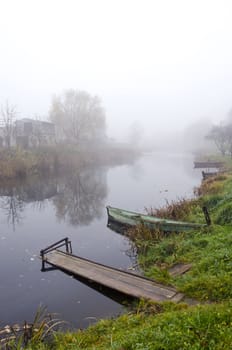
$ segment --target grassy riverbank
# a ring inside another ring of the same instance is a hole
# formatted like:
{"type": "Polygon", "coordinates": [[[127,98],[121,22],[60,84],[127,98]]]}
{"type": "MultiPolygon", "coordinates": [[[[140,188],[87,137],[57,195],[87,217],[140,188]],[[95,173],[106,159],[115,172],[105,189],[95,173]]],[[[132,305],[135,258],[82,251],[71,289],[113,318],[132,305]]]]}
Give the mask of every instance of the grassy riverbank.
{"type": "MultiPolygon", "coordinates": [[[[112,349],[116,350],[181,349],[231,349],[232,339],[231,327],[232,323],[232,186],[232,161],[227,159],[228,172],[222,175],[205,180],[196,192],[201,195],[197,199],[189,200],[182,200],[177,203],[168,203],[160,215],[198,222],[204,222],[202,210],[203,205],[209,209],[213,224],[201,231],[178,234],[163,235],[159,232],[150,232],[141,227],[131,230],[129,234],[137,248],[139,262],[146,276],[153,278],[162,283],[174,286],[186,295],[186,303],[176,305],[171,303],[153,304],[141,301],[125,314],[116,319],[99,321],[96,325],[84,330],[62,334],[58,333],[51,338],[49,343],[36,342],[28,346],[27,349],[59,349],[112,349]],[[170,270],[178,264],[187,264],[192,267],[183,275],[173,275],[170,270]]],[[[149,209],[155,214],[155,210],[149,209]]]]}

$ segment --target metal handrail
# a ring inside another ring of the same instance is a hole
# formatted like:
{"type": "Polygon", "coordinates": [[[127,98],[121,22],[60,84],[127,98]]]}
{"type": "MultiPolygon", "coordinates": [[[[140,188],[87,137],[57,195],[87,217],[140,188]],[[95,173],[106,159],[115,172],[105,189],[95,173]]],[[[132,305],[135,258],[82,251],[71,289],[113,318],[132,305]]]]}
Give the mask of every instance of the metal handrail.
{"type": "Polygon", "coordinates": [[[42,259],[42,269],[43,271],[44,267],[46,261],[45,258],[45,254],[46,254],[63,246],[67,247],[66,248],[66,253],[68,253],[72,254],[72,248],[71,241],[67,238],[69,237],[66,237],[48,246],[47,248],[43,249],[40,251],[40,255],[42,259]]]}

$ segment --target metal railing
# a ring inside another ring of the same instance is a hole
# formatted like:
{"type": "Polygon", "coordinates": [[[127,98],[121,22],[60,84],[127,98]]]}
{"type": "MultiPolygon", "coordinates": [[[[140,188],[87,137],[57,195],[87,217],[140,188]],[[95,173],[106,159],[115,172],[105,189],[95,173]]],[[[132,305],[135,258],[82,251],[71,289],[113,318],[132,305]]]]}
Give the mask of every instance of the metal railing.
{"type": "Polygon", "coordinates": [[[66,237],[50,245],[44,249],[43,249],[40,251],[40,255],[42,260],[42,269],[44,269],[46,261],[45,256],[48,253],[61,247],[65,246],[66,252],[67,253],[72,254],[72,247],[71,242],[68,237],[66,237]]]}

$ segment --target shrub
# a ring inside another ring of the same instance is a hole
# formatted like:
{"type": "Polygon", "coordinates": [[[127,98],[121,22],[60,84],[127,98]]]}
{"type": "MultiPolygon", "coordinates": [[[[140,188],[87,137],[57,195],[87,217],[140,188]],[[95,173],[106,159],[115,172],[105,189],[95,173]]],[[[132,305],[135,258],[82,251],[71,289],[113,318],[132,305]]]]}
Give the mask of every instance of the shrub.
{"type": "Polygon", "coordinates": [[[232,224],[232,203],[228,203],[223,206],[223,207],[219,209],[215,219],[215,223],[221,225],[228,224],[232,224]]]}
{"type": "Polygon", "coordinates": [[[167,200],[166,199],[166,204],[164,207],[160,208],[151,208],[149,209],[145,208],[148,214],[154,216],[156,216],[162,218],[166,218],[176,220],[181,220],[186,219],[191,212],[192,212],[193,208],[197,206],[198,203],[196,199],[187,199],[181,198],[176,201],[167,202],[169,201],[167,200]]]}
{"type": "Polygon", "coordinates": [[[210,209],[212,209],[216,207],[216,206],[220,204],[220,203],[223,199],[223,196],[220,194],[213,194],[215,195],[206,196],[203,200],[203,205],[210,209]]]}

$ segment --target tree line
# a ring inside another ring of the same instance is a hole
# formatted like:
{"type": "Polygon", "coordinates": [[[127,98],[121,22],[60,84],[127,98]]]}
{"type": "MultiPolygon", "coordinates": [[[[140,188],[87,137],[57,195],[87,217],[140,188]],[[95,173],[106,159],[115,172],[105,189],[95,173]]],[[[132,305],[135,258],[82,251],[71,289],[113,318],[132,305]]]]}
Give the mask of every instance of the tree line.
{"type": "MultiPolygon", "coordinates": [[[[56,135],[56,140],[60,142],[64,141],[69,143],[76,144],[86,141],[89,142],[101,139],[105,137],[106,125],[106,120],[105,111],[100,99],[98,96],[93,96],[87,92],[82,90],[68,89],[62,94],[53,96],[47,119],[55,125],[56,135]]],[[[1,106],[0,114],[1,126],[6,147],[10,148],[15,131],[15,122],[18,114],[15,106],[11,105],[8,101],[1,106]]]]}

